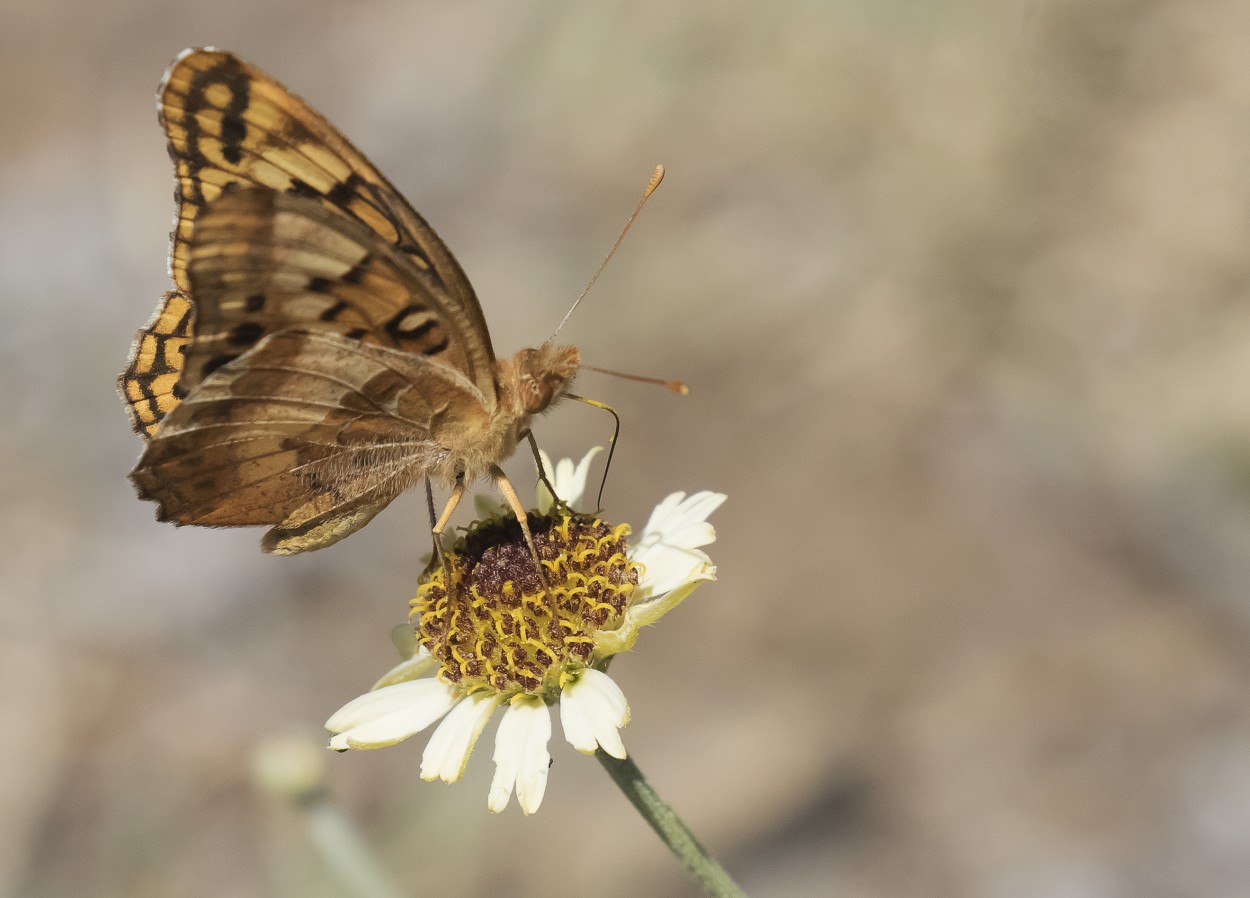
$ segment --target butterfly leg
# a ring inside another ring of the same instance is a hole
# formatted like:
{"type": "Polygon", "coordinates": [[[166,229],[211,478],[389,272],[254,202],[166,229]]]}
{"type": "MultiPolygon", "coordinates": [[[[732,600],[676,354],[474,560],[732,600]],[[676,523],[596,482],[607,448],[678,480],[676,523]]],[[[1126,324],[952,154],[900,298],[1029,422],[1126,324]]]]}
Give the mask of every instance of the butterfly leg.
{"type": "Polygon", "coordinates": [[[491,468],[491,475],[497,487],[517,519],[536,567],[536,572],[545,591],[550,595],[550,590],[548,586],[534,541],[528,524],[527,513],[519,499],[510,481],[502,470],[496,465],[491,468]]]}
{"type": "Polygon", "coordinates": [[[572,514],[572,510],[556,492],[545,470],[536,440],[531,430],[527,430],[525,434],[537,467],[539,480],[548,491],[553,498],[554,506],[572,514]]]}
{"type": "Polygon", "coordinates": [[[427,504],[431,521],[431,530],[435,552],[443,569],[445,582],[449,595],[452,587],[452,572],[441,543],[441,538],[451,516],[461,500],[466,490],[462,474],[457,478],[451,494],[440,517],[434,522],[432,490],[428,476],[426,480],[427,504]]]}
{"type": "Polygon", "coordinates": [[[430,529],[433,539],[434,554],[447,574],[447,564],[440,539],[436,535],[437,521],[434,504],[432,485],[428,475],[425,479],[425,489],[430,529]]]}
{"type": "MultiPolygon", "coordinates": [[[[451,516],[454,512],[466,491],[462,474],[456,480],[454,487],[441,515],[431,528],[432,533],[435,539],[436,552],[441,556],[441,537],[451,516]]],[[[430,497],[431,502],[430,507],[432,512],[432,491],[430,497]]],[[[429,488],[427,478],[427,490],[429,488]]]]}

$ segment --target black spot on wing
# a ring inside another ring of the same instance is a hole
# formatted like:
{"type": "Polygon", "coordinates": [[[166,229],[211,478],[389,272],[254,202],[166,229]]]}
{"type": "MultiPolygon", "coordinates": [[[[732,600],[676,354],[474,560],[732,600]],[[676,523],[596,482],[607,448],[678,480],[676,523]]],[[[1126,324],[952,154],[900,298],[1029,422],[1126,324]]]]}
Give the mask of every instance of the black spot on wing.
{"type": "Polygon", "coordinates": [[[432,317],[422,317],[422,313],[427,312],[426,306],[414,303],[410,303],[390,318],[385,325],[386,332],[397,341],[407,341],[422,338],[438,327],[438,321],[432,317]]]}
{"type": "Polygon", "coordinates": [[[189,302],[188,305],[170,333],[170,336],[186,336],[190,328],[193,312],[193,307],[189,302]]]}
{"type": "Polygon", "coordinates": [[[204,363],[201,369],[201,377],[206,378],[215,371],[221,367],[238,358],[238,354],[222,354],[213,357],[204,363]]]}
{"type": "Polygon", "coordinates": [[[225,75],[224,81],[231,91],[231,100],[224,112],[221,124],[223,158],[232,165],[236,165],[241,161],[243,154],[243,145],[247,136],[247,125],[244,116],[250,102],[250,82],[234,69],[225,75]]]}
{"type": "Polygon", "coordinates": [[[450,343],[449,339],[445,335],[442,340],[422,350],[422,354],[429,356],[437,355],[442,353],[449,347],[450,343]]]}
{"type": "Polygon", "coordinates": [[[238,346],[252,346],[265,334],[265,327],[257,322],[244,322],[237,325],[229,332],[228,341],[232,344],[238,346]]]}
{"type": "Polygon", "coordinates": [[[308,198],[321,198],[320,192],[301,179],[292,177],[287,192],[308,198]]]}
{"type": "Polygon", "coordinates": [[[409,339],[420,339],[430,334],[437,326],[437,322],[432,320],[428,320],[406,331],[399,332],[405,337],[409,339]]]}
{"type": "Polygon", "coordinates": [[[324,195],[327,200],[337,206],[346,206],[351,200],[355,198],[363,181],[357,173],[353,172],[343,181],[338,182],[324,195]]]}
{"type": "Polygon", "coordinates": [[[362,281],[364,273],[370,261],[370,255],[368,253],[346,273],[342,276],[340,280],[349,284],[358,284],[362,281]]]}
{"type": "MultiPolygon", "coordinates": [[[[348,304],[344,300],[339,300],[324,310],[319,317],[321,321],[331,322],[336,320],[340,314],[348,308],[348,304]]],[[[313,280],[325,280],[320,277],[313,280]]],[[[311,283],[309,288],[312,289],[311,283]]]]}
{"type": "Polygon", "coordinates": [[[266,296],[263,294],[253,294],[245,298],[244,307],[247,312],[258,312],[262,310],[266,301],[266,296]]]}
{"type": "Polygon", "coordinates": [[[344,208],[357,196],[360,189],[365,183],[357,173],[353,172],[344,181],[336,181],[328,191],[321,191],[299,178],[292,178],[287,191],[304,197],[311,198],[323,199],[336,206],[344,208]]]}
{"type": "Polygon", "coordinates": [[[237,165],[243,158],[242,147],[248,133],[244,115],[250,103],[250,83],[239,62],[232,57],[226,57],[214,65],[193,75],[182,104],[183,108],[180,122],[185,131],[185,147],[180,153],[170,144],[170,152],[176,163],[180,158],[185,161],[187,178],[193,189],[194,196],[188,198],[193,202],[203,204],[205,200],[200,183],[199,172],[210,165],[201,148],[203,133],[197,115],[205,109],[214,108],[208,98],[209,89],[216,84],[224,85],[229,94],[229,100],[221,111],[221,152],[223,159],[232,165],[237,165]]]}
{"type": "Polygon", "coordinates": [[[168,340],[163,337],[153,337],[155,344],[153,359],[144,374],[153,378],[178,371],[169,361],[167,356],[168,340]]]}
{"type": "Polygon", "coordinates": [[[153,414],[158,412],[155,393],[152,387],[153,377],[146,373],[134,375],[134,381],[138,386],[140,391],[143,396],[143,401],[147,403],[153,414]]]}

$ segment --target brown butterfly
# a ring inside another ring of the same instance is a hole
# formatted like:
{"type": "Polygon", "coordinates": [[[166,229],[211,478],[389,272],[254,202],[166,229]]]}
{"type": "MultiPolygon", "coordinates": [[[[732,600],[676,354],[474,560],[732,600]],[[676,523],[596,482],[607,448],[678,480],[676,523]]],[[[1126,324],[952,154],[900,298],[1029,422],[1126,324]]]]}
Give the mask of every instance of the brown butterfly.
{"type": "Polygon", "coordinates": [[[158,502],[158,519],[204,526],[270,526],[261,543],[265,552],[291,554],[325,547],[355,532],[399,494],[427,477],[454,488],[438,533],[470,480],[493,475],[515,511],[521,508],[499,465],[528,433],[530,419],[563,395],[580,366],[577,348],[547,344],[496,360],[481,308],[464,273],[437,235],[378,171],[325,119],[267,74],[224,51],[187,50],[172,64],[159,91],[159,108],[176,171],[178,209],[170,255],[171,290],[148,326],[139,332],[119,386],[136,430],[149,441],[131,476],[142,498],[158,502]]]}

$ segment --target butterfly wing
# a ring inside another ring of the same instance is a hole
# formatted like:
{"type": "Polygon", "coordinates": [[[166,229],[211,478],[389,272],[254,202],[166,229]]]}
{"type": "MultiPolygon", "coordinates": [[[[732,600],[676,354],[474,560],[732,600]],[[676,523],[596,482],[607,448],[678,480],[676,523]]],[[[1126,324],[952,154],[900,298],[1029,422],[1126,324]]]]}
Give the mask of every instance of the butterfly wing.
{"type": "Polygon", "coordinates": [[[218,368],[168,414],[131,475],[142,497],[159,503],[158,519],[204,526],[272,525],[261,543],[266,552],[292,554],[331,545],[363,526],[387,503],[441,463],[445,452],[436,435],[485,428],[489,418],[478,389],[459,372],[426,356],[363,342],[331,330],[290,328],[268,336],[249,351],[218,368]]]}
{"type": "Polygon", "coordinates": [[[226,52],[205,49],[185,51],[171,66],[159,91],[159,107],[176,173],[178,211],[172,238],[170,270],[176,290],[168,294],[149,325],[140,332],[119,385],[136,431],[151,438],[164,418],[186,395],[197,375],[189,376],[179,347],[195,341],[201,328],[196,307],[199,302],[189,272],[193,236],[204,209],[232,184],[251,185],[316,200],[334,213],[356,221],[427,276],[428,289],[471,324],[464,335],[463,354],[473,362],[465,373],[485,396],[494,400],[493,353],[483,314],[467,278],[441,240],[383,176],[323,117],[267,74],[226,52]]]}
{"type": "Polygon", "coordinates": [[[191,302],[181,291],[168,291],[149,324],[137,333],[127,367],[118,378],[118,387],[126,406],[133,428],[144,437],[151,437],[164,416],[176,406],[187,393],[180,383],[185,364],[184,355],[192,338],[194,312],[191,302]]]}
{"type": "Polygon", "coordinates": [[[450,438],[487,429],[493,404],[463,372],[473,368],[462,339],[473,323],[441,302],[426,272],[362,225],[310,198],[253,187],[228,188],[202,212],[189,242],[187,280],[197,300],[199,332],[187,348],[182,382],[193,385],[184,401],[171,410],[149,442],[132,476],[142,496],[160,503],[159,519],[206,526],[275,525],[262,543],[265,550],[286,554],[326,546],[361,527],[393,498],[444,460],[450,438]]]}
{"type": "MultiPolygon", "coordinates": [[[[476,324],[460,305],[450,302],[426,270],[414,265],[408,255],[377,239],[372,230],[310,198],[253,187],[236,187],[221,194],[201,214],[189,241],[187,279],[196,301],[196,335],[185,352],[181,386],[191,390],[212,371],[248,351],[265,336],[292,326],[316,327],[362,341],[419,354],[455,369],[476,385],[480,380],[494,384],[473,350],[476,324]]],[[[482,395],[488,409],[493,407],[494,393],[482,395]]]]}

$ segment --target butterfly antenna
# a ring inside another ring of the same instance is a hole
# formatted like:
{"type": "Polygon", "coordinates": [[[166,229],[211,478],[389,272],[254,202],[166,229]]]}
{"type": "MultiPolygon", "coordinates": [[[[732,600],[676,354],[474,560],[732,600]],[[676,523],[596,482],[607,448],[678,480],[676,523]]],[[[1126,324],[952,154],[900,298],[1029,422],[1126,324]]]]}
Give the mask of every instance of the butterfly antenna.
{"type": "Polygon", "coordinates": [[[619,436],[621,425],[619,416],[614,409],[604,403],[567,392],[563,394],[566,398],[575,400],[609,412],[615,420],[615,429],[609,444],[609,451],[596,502],[596,509],[602,509],[602,496],[606,486],[606,482],[619,436]]]}
{"type": "Polygon", "coordinates": [[[597,281],[603,271],[617,250],[648,199],[661,183],[665,172],[664,166],[660,163],[654,170],[649,182],[638,203],[612,247],[582,292],[561,321],[547,342],[551,342],[567,322],[575,310],[597,281]]]}
{"type": "Polygon", "coordinates": [[[683,396],[689,395],[690,389],[688,385],[681,381],[675,380],[667,380],[625,373],[587,365],[580,365],[582,369],[644,383],[648,383],[662,386],[671,391],[683,396]]]}

